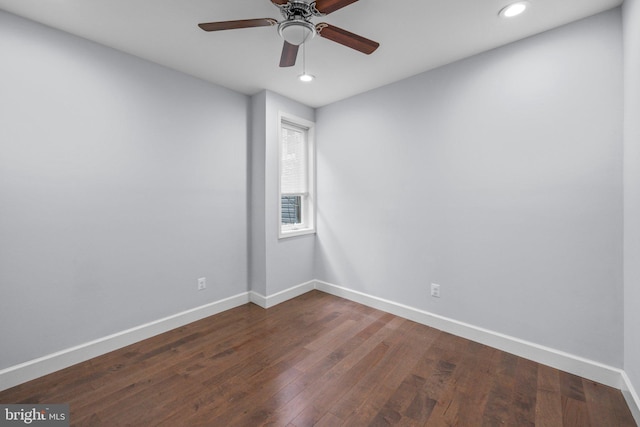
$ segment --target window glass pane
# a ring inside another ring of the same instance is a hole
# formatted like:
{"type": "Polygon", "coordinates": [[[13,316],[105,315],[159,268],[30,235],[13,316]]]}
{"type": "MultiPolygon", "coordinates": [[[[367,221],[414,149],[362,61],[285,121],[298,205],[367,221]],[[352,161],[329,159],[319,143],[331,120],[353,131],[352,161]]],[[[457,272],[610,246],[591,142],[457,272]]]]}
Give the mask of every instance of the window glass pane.
{"type": "Polygon", "coordinates": [[[298,224],[302,223],[301,196],[281,196],[281,212],[282,224],[298,224]]]}

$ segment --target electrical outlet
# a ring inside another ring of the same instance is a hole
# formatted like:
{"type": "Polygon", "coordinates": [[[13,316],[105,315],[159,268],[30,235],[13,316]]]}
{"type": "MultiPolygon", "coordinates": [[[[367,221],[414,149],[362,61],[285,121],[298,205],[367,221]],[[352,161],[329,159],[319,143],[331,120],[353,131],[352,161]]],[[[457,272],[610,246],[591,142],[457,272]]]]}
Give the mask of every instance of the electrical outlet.
{"type": "Polygon", "coordinates": [[[431,286],[431,296],[436,298],[440,298],[440,286],[441,285],[432,283],[431,286]]]}
{"type": "Polygon", "coordinates": [[[197,288],[198,290],[202,290],[206,289],[206,277],[201,277],[203,278],[199,278],[197,282],[197,288]]]}

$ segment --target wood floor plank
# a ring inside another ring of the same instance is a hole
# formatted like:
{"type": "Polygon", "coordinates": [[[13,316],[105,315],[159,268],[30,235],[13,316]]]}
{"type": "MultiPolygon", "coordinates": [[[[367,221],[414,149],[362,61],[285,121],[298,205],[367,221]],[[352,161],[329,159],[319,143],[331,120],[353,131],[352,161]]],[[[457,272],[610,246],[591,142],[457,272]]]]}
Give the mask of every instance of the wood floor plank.
{"type": "Polygon", "coordinates": [[[512,408],[509,424],[524,427],[531,427],[535,426],[536,393],[532,391],[537,389],[537,372],[538,364],[529,360],[519,358],[515,375],[514,392],[511,404],[512,408]]]}
{"type": "MultiPolygon", "coordinates": [[[[448,361],[440,360],[428,360],[433,367],[429,375],[425,375],[425,380],[422,388],[411,401],[404,411],[406,416],[419,422],[430,420],[436,424],[443,421],[442,419],[450,403],[443,397],[451,385],[452,378],[457,365],[448,361]]],[[[422,364],[421,368],[418,372],[428,373],[424,368],[426,364],[422,364]]]]}
{"type": "Polygon", "coordinates": [[[4,391],[0,393],[0,403],[69,403],[72,426],[225,426],[258,426],[265,425],[299,427],[316,426],[500,426],[636,426],[620,391],[600,384],[349,301],[316,290],[266,310],[249,303],[4,391]]]}
{"type": "Polygon", "coordinates": [[[622,394],[615,389],[611,389],[609,396],[609,401],[611,402],[611,406],[608,411],[611,415],[611,419],[613,419],[615,424],[621,427],[633,427],[637,426],[634,420],[633,415],[622,394]]]}
{"type": "Polygon", "coordinates": [[[586,400],[585,394],[583,386],[582,378],[572,374],[564,372],[560,372],[560,376],[561,394],[566,397],[572,399],[576,401],[585,402],[586,400]]]}
{"type": "Polygon", "coordinates": [[[343,420],[343,426],[366,425],[373,423],[380,409],[424,356],[441,332],[434,329],[425,330],[413,322],[403,321],[401,325],[389,340],[392,345],[392,349],[384,360],[375,368],[346,396],[329,410],[343,420]]]}
{"type": "Polygon", "coordinates": [[[330,412],[328,412],[324,414],[324,416],[313,426],[316,427],[335,427],[341,425],[342,421],[342,420],[330,412]]]}
{"type": "Polygon", "coordinates": [[[472,342],[467,342],[464,352],[464,357],[457,362],[456,369],[452,372],[451,387],[443,388],[439,400],[443,402],[450,402],[443,412],[427,419],[427,425],[436,425],[444,423],[451,425],[468,426],[480,424],[478,414],[481,413],[487,402],[499,360],[496,356],[499,352],[493,348],[472,342]]]}
{"type": "Polygon", "coordinates": [[[568,427],[589,427],[593,424],[591,424],[587,408],[585,402],[568,397],[563,395],[561,398],[563,414],[562,415],[562,425],[568,427]]]}
{"type": "Polygon", "coordinates": [[[561,399],[563,412],[563,425],[573,427],[590,427],[592,424],[590,419],[583,386],[582,378],[566,372],[560,372],[561,399]]]}
{"type": "MultiPolygon", "coordinates": [[[[234,374],[242,371],[242,364],[247,357],[252,357],[256,360],[261,360],[261,354],[256,354],[251,347],[244,345],[264,332],[247,327],[248,334],[234,334],[223,337],[222,346],[216,338],[210,345],[212,351],[205,353],[196,353],[196,358],[201,361],[202,366],[208,368],[208,373],[199,373],[200,381],[222,382],[223,378],[230,377],[234,374]],[[228,361],[233,364],[234,370],[224,364],[228,361]],[[211,375],[215,376],[215,380],[211,380],[211,375]]],[[[187,365],[187,372],[182,375],[187,376],[191,375],[188,367],[193,365],[189,359],[184,363],[183,357],[178,357],[176,362],[172,363],[173,358],[166,358],[165,363],[157,363],[153,368],[163,368],[159,375],[169,374],[180,370],[176,363],[187,365]]],[[[145,367],[145,369],[139,370],[134,374],[123,377],[129,390],[138,389],[144,385],[145,375],[154,374],[153,370],[145,367]]],[[[90,404],[95,408],[103,405],[102,410],[109,410],[107,402],[117,403],[124,395],[122,386],[112,391],[111,398],[99,403],[90,404]]],[[[201,394],[197,389],[194,394],[201,394]]],[[[255,368],[256,364],[248,364],[255,368]]],[[[146,357],[142,361],[146,364],[146,357]]]]}
{"type": "Polygon", "coordinates": [[[436,342],[429,355],[437,358],[437,368],[433,373],[428,382],[427,393],[428,398],[437,401],[427,420],[427,425],[451,425],[457,423],[460,402],[459,400],[465,398],[462,387],[467,379],[465,373],[476,372],[467,366],[468,359],[471,355],[468,350],[471,344],[468,340],[461,340],[450,334],[443,334],[440,341],[436,342]]]}
{"type": "Polygon", "coordinates": [[[536,414],[535,418],[537,427],[554,427],[558,425],[558,420],[562,420],[562,409],[560,385],[559,371],[544,365],[538,365],[538,371],[536,401],[536,414]]]}
{"type": "Polygon", "coordinates": [[[483,414],[483,426],[506,425],[509,418],[510,405],[515,383],[515,372],[518,361],[516,356],[506,353],[502,353],[492,388],[489,395],[483,414]]]}
{"type": "MultiPolygon", "coordinates": [[[[337,328],[323,336],[321,335],[300,349],[305,351],[304,356],[296,360],[289,357],[287,361],[289,368],[293,368],[298,374],[288,380],[284,381],[282,375],[279,376],[278,381],[283,386],[300,376],[305,369],[304,363],[308,363],[309,360],[317,360],[316,355],[321,355],[324,357],[330,356],[330,352],[324,352],[324,349],[335,350],[335,342],[331,345],[325,338],[329,336],[335,341],[342,342],[350,338],[371,335],[363,332],[369,329],[366,322],[361,320],[359,326],[355,323],[359,323],[349,319],[343,323],[349,325],[349,333],[343,328],[337,328]],[[317,347],[320,342],[324,343],[321,347],[317,347]],[[339,329],[339,333],[334,332],[339,329]]],[[[238,408],[231,408],[218,419],[223,425],[234,421],[238,414],[242,414],[249,413],[258,401],[263,403],[267,399],[262,399],[258,396],[253,397],[250,390],[247,395],[252,399],[247,399],[250,405],[239,406],[238,408]]],[[[247,379],[252,385],[254,390],[264,385],[260,380],[260,374],[247,379]]],[[[264,397],[270,397],[269,392],[265,393],[264,390],[259,390],[264,397]]],[[[274,380],[275,378],[266,377],[268,381],[274,380]]],[[[264,415],[265,411],[256,411],[264,415]]],[[[275,392],[280,390],[273,389],[270,391],[275,392]]],[[[361,319],[366,318],[361,315],[361,319]]]]}
{"type": "MultiPolygon", "coordinates": [[[[207,413],[213,411],[218,412],[218,407],[222,410],[225,405],[229,404],[224,402],[237,390],[236,386],[243,387],[248,381],[247,377],[254,377],[257,372],[264,368],[263,361],[290,355],[305,342],[294,340],[286,344],[281,341],[274,341],[266,350],[257,352],[253,349],[249,349],[246,354],[248,357],[239,359],[236,364],[223,370],[213,378],[203,381],[203,385],[217,391],[213,392],[207,403],[207,411],[201,411],[198,415],[191,418],[191,422],[197,422],[203,418],[207,418],[207,413]],[[240,379],[239,383],[233,384],[234,378],[245,377],[240,379]]],[[[310,333],[309,336],[316,334],[310,333]]],[[[255,381],[255,377],[251,381],[255,381]]]]}
{"type": "Polygon", "coordinates": [[[609,394],[604,386],[591,381],[583,381],[583,388],[586,400],[589,418],[594,426],[604,425],[613,415],[609,412],[612,406],[609,398],[609,394]]]}
{"type": "Polygon", "coordinates": [[[358,382],[362,379],[368,369],[378,364],[379,362],[389,350],[389,344],[382,342],[375,347],[349,368],[340,373],[335,376],[328,375],[328,381],[313,385],[313,393],[308,397],[303,397],[304,406],[303,410],[293,419],[293,423],[297,425],[313,425],[322,418],[329,408],[347,392],[358,382]]]}
{"type": "MultiPolygon", "coordinates": [[[[364,320],[357,325],[353,325],[350,338],[348,334],[343,334],[344,341],[336,342],[321,351],[308,351],[308,356],[293,364],[292,368],[299,372],[298,376],[292,380],[284,383],[278,378],[278,382],[282,387],[274,388],[250,400],[248,407],[240,408],[243,417],[251,420],[252,425],[258,425],[275,416],[285,417],[275,411],[297,396],[307,388],[314,386],[327,370],[339,362],[349,349],[372,338],[378,342],[393,332],[394,328],[389,328],[387,324],[394,322],[396,318],[384,316],[386,320],[381,320],[379,316],[368,317],[362,316],[364,320]],[[374,337],[378,334],[383,334],[378,338],[374,337]]],[[[236,422],[237,417],[229,420],[230,424],[236,422]]]]}
{"type": "Polygon", "coordinates": [[[306,370],[312,375],[306,375],[295,385],[302,388],[301,392],[293,399],[277,409],[272,416],[273,420],[283,420],[295,417],[304,410],[304,406],[314,401],[323,386],[341,378],[357,363],[372,352],[377,356],[387,351],[389,346],[384,343],[385,338],[392,334],[393,330],[379,329],[380,333],[375,333],[370,336],[359,334],[341,345],[325,358],[311,368],[306,370]]]}

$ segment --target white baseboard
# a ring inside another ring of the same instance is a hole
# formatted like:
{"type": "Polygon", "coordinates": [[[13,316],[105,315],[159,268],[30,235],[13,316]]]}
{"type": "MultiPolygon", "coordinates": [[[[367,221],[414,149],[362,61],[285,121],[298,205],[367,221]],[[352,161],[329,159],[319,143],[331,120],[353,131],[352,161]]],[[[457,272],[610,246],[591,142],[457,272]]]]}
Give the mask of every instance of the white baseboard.
{"type": "Polygon", "coordinates": [[[477,342],[622,390],[637,423],[640,424],[640,400],[628,377],[623,370],[609,366],[574,355],[485,329],[384,299],[322,281],[312,280],[269,296],[265,296],[253,291],[241,294],[180,313],[68,349],[17,365],[0,371],[0,391],[140,341],[170,330],[241,305],[250,302],[266,309],[315,289],[371,307],[477,342]]]}
{"type": "Polygon", "coordinates": [[[42,376],[107,353],[165,332],[242,305],[250,302],[249,293],[245,292],[231,297],[192,309],[123,331],[86,343],[7,368],[0,371],[0,391],[7,389],[42,376]]]}
{"type": "Polygon", "coordinates": [[[620,369],[609,366],[571,354],[482,328],[451,319],[401,304],[321,281],[315,281],[315,287],[319,290],[337,296],[411,320],[464,338],[490,346],[512,354],[610,386],[619,389],[623,389],[623,376],[624,372],[620,369]]]}
{"type": "Polygon", "coordinates": [[[249,292],[251,302],[265,309],[269,308],[296,297],[315,289],[316,280],[312,280],[269,296],[265,296],[256,292],[252,291],[249,292]]]}
{"type": "Polygon", "coordinates": [[[640,425],[640,397],[633,386],[630,379],[625,372],[622,372],[622,380],[623,382],[621,390],[636,422],[636,424],[640,425]]]}

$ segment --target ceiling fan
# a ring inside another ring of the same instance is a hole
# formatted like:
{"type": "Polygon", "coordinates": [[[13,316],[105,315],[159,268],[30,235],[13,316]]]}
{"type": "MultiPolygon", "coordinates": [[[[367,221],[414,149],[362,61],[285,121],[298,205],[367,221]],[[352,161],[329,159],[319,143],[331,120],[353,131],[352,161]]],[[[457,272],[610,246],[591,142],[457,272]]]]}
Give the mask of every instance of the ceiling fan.
{"type": "Polygon", "coordinates": [[[278,32],[284,40],[284,44],[280,61],[280,67],[290,67],[295,65],[299,47],[317,34],[325,38],[366,54],[371,54],[379,47],[379,43],[326,23],[313,24],[310,18],[324,16],[351,4],[359,0],[317,0],[313,1],[295,0],[270,0],[273,4],[279,8],[285,19],[279,22],[271,18],[252,19],[203,23],[197,25],[205,31],[213,31],[272,26],[277,25],[278,32]]]}

